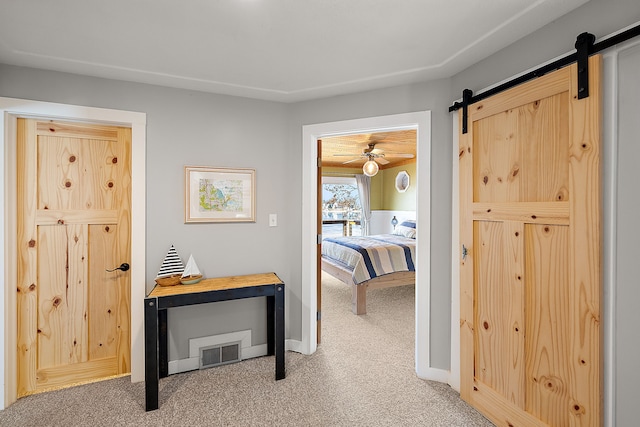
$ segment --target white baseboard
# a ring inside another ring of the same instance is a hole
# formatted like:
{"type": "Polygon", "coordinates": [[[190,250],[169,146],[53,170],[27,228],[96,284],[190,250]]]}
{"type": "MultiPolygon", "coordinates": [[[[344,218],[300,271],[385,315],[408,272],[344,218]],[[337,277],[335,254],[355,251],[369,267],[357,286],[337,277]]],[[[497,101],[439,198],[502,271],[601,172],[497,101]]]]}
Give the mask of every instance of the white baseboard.
{"type": "Polygon", "coordinates": [[[417,371],[418,377],[422,379],[440,382],[444,383],[448,383],[450,375],[450,373],[448,370],[433,368],[427,368],[422,370],[417,371]]]}
{"type": "Polygon", "coordinates": [[[199,357],[191,358],[181,359],[169,361],[168,366],[168,374],[170,375],[178,373],[190,371],[199,369],[199,357]]]}
{"type": "Polygon", "coordinates": [[[302,342],[303,341],[288,339],[286,340],[285,341],[285,350],[287,351],[291,351],[299,353],[304,354],[302,342]]]}

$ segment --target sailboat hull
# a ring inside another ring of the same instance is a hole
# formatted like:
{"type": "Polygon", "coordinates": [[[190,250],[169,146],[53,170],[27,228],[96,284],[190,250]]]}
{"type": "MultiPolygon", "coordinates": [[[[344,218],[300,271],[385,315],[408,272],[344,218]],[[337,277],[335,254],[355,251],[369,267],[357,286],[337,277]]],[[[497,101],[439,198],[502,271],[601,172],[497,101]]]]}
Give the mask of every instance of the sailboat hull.
{"type": "Polygon", "coordinates": [[[203,277],[202,275],[191,275],[189,276],[183,277],[181,278],[181,282],[184,286],[185,285],[195,284],[201,281],[203,277]]]}

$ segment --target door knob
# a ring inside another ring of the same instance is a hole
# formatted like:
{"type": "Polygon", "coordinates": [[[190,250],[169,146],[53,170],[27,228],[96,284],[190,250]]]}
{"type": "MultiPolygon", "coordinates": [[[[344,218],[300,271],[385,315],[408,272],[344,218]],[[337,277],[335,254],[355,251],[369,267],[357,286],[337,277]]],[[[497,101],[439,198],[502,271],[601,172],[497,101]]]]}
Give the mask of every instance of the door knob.
{"type": "Polygon", "coordinates": [[[124,272],[129,270],[130,268],[129,264],[127,263],[122,263],[120,266],[113,269],[106,269],[107,272],[113,272],[117,270],[120,270],[124,272]]]}

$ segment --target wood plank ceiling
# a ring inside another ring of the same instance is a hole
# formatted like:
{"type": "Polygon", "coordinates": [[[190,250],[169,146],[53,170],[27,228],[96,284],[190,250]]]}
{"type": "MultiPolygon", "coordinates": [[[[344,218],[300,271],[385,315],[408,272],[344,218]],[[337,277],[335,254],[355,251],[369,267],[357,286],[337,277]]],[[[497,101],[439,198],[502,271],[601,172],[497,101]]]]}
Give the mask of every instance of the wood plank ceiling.
{"type": "Polygon", "coordinates": [[[364,150],[368,149],[370,144],[374,144],[375,152],[381,155],[383,159],[379,162],[380,170],[416,162],[416,129],[387,132],[383,132],[336,136],[322,138],[322,153],[321,157],[322,167],[357,168],[361,168],[367,160],[367,156],[363,154],[364,150]],[[412,155],[411,159],[406,157],[412,155]]]}

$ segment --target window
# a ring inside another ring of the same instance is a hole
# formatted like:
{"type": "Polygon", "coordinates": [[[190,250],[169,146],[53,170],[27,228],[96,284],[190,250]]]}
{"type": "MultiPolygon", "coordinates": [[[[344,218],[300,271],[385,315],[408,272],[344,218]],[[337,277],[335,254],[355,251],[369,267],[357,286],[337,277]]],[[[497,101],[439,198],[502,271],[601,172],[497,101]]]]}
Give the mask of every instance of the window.
{"type": "Polygon", "coordinates": [[[355,177],[338,177],[324,176],[322,179],[322,202],[323,238],[347,235],[361,235],[361,206],[355,177]]]}

